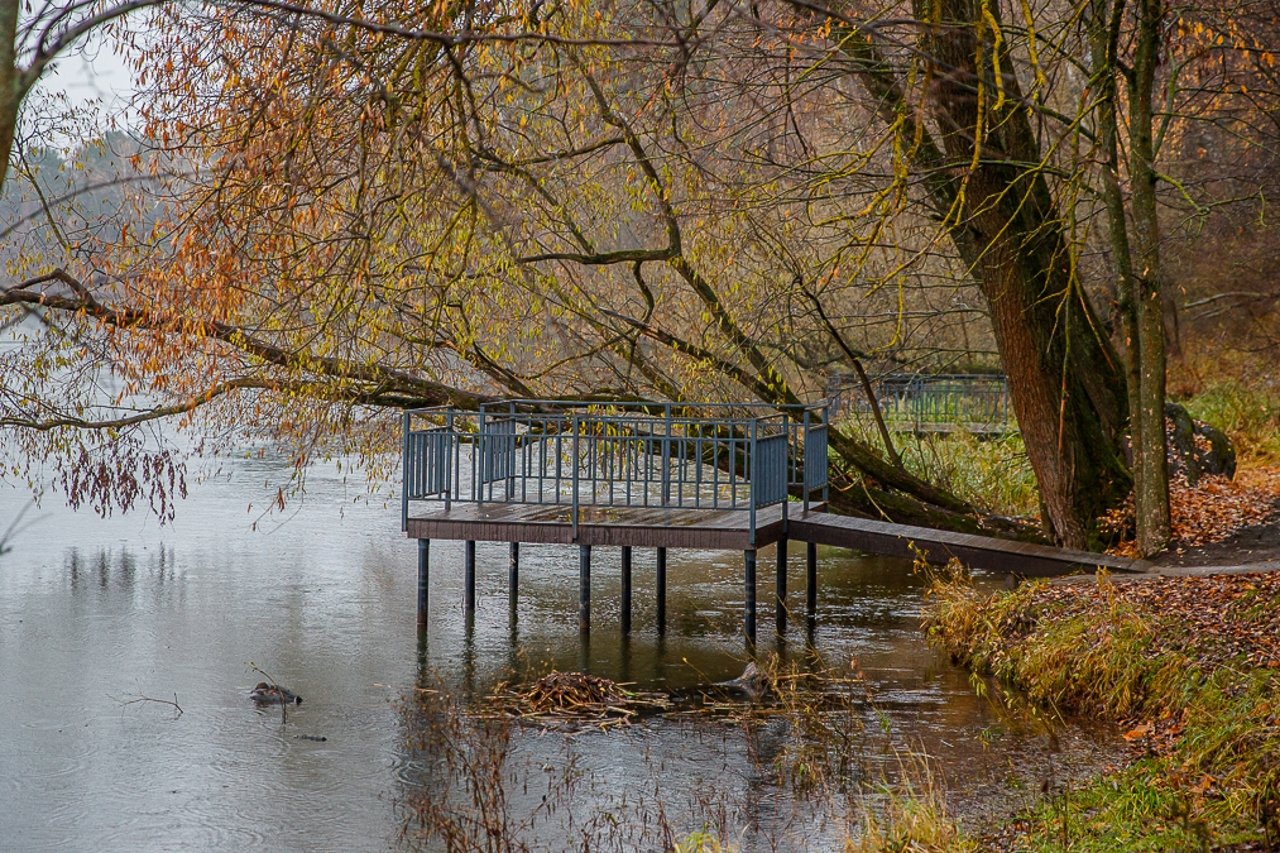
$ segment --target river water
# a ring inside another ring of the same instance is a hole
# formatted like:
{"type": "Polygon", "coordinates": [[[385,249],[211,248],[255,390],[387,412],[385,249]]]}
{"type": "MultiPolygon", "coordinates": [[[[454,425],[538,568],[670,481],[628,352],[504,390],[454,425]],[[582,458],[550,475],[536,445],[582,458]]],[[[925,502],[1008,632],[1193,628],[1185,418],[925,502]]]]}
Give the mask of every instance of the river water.
{"type": "MultiPolygon", "coordinates": [[[[577,631],[577,550],[524,545],[519,606],[513,623],[508,610],[505,545],[479,545],[479,609],[472,629],[462,619],[461,543],[432,543],[431,624],[423,639],[414,628],[415,546],[400,533],[398,505],[390,495],[370,496],[363,480],[322,464],[309,473],[305,494],[276,515],[263,516],[290,462],[267,452],[225,462],[220,472],[195,486],[170,526],[140,514],[105,519],[56,507],[56,498],[26,513],[0,561],[0,843],[5,850],[326,850],[445,849],[443,840],[420,837],[412,806],[467,792],[464,779],[448,778],[438,757],[415,750],[415,688],[439,683],[465,703],[503,678],[539,675],[551,668],[583,670],[652,689],[685,689],[736,676],[746,660],[740,634],[740,555],[674,551],[670,554],[667,631],[654,631],[652,555],[636,551],[634,628],[629,640],[617,632],[617,553],[595,549],[592,635],[584,642],[577,631]],[[246,697],[260,670],[305,697],[287,713],[257,707],[246,697]]],[[[595,849],[649,849],[706,827],[743,849],[830,850],[855,827],[847,797],[835,810],[798,795],[778,779],[779,757],[795,739],[782,724],[711,717],[652,718],[622,730],[546,734],[518,728],[505,743],[503,826],[533,849],[581,848],[591,832],[595,849]]],[[[857,660],[872,696],[852,741],[843,733],[847,780],[868,791],[925,752],[953,807],[972,821],[1025,804],[1043,784],[1090,770],[1108,751],[1094,735],[1071,728],[1054,731],[977,696],[966,674],[928,647],[919,628],[922,583],[902,561],[859,558],[834,550],[820,552],[819,626],[810,638],[793,624],[784,642],[773,639],[771,609],[761,607],[761,651],[800,661],[816,653],[838,668],[857,660]]],[[[24,511],[26,493],[1,487],[0,528],[24,511]]],[[[793,608],[803,608],[803,548],[794,548],[790,568],[793,608]]],[[[760,602],[771,600],[773,551],[762,552],[760,602]]]]}

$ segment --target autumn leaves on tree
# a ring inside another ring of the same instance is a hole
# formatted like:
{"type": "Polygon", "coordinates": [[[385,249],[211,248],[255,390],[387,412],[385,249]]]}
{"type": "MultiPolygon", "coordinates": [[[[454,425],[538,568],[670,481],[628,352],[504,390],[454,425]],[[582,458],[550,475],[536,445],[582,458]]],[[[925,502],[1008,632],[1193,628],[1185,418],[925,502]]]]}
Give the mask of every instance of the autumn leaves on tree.
{"type": "MultiPolygon", "coordinates": [[[[0,301],[62,310],[80,337],[108,341],[111,360],[138,391],[216,431],[228,422],[269,426],[302,447],[337,435],[374,451],[381,436],[349,429],[358,407],[474,403],[491,395],[756,399],[780,404],[821,395],[827,375],[868,357],[915,359],[941,366],[972,347],[970,324],[999,356],[1042,497],[1045,532],[1066,545],[1089,545],[1097,518],[1136,488],[1143,548],[1156,551],[1169,537],[1163,439],[1165,277],[1160,264],[1162,191],[1188,186],[1160,168],[1163,139],[1193,117],[1181,81],[1222,59],[1263,53],[1265,35],[1248,44],[1204,42],[1228,11],[1208,6],[1170,11],[1154,0],[1083,0],[1034,6],[950,0],[914,3],[564,3],[327,4],[322,10],[259,2],[155,7],[137,63],[161,214],[154,227],[125,229],[9,283],[0,301]],[[957,309],[972,292],[981,311],[957,309]]],[[[894,452],[845,434],[833,446],[848,486],[839,499],[848,510],[974,530],[980,511],[906,471],[894,452]]],[[[15,430],[42,420],[17,403],[5,415],[15,430]]],[[[1239,74],[1267,75],[1266,63],[1240,66],[1239,74]]]]}

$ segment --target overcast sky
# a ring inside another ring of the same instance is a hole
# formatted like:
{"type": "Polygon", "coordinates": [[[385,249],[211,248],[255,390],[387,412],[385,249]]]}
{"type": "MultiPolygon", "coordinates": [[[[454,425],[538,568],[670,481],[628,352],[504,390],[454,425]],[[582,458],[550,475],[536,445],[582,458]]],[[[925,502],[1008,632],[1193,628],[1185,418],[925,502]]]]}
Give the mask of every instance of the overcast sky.
{"type": "Polygon", "coordinates": [[[42,76],[29,98],[38,99],[47,94],[65,93],[76,108],[93,102],[101,103],[101,114],[105,116],[123,112],[134,91],[132,72],[103,38],[91,38],[78,49],[70,52],[58,59],[53,71],[42,76]]]}

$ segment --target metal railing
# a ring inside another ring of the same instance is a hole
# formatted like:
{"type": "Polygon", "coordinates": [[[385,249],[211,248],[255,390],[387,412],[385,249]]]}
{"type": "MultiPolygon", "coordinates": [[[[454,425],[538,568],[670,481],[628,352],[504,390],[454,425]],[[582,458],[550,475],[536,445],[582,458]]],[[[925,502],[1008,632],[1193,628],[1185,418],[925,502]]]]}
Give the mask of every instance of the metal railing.
{"type": "MultiPolygon", "coordinates": [[[[997,430],[1014,429],[1007,378],[1000,374],[887,374],[871,381],[883,417],[891,428],[918,430],[929,427],[945,427],[975,430],[997,430]]],[[[832,378],[828,388],[834,417],[860,417],[870,414],[870,404],[862,387],[853,376],[840,375],[832,378]]]]}
{"type": "Polygon", "coordinates": [[[403,416],[402,525],[407,529],[410,501],[463,502],[565,506],[576,534],[583,508],[644,507],[708,510],[747,509],[753,541],[757,509],[782,503],[784,515],[789,496],[796,496],[806,508],[815,495],[827,496],[827,404],[772,407],[747,404],[606,403],[589,405],[551,400],[507,400],[469,411],[435,407],[406,411],[403,416]]]}

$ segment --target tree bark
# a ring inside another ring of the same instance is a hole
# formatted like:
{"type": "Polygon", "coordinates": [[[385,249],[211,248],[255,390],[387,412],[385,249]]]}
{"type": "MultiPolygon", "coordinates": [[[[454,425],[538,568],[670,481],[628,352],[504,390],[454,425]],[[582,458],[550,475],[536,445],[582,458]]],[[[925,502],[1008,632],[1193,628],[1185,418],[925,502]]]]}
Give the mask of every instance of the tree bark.
{"type": "Polygon", "coordinates": [[[21,102],[21,74],[17,64],[16,47],[19,0],[0,0],[0,190],[5,186],[16,128],[18,109],[21,102]]]}
{"type": "Polygon", "coordinates": [[[1131,277],[1131,300],[1136,338],[1130,355],[1138,381],[1137,392],[1131,394],[1131,428],[1134,441],[1135,506],[1136,540],[1140,554],[1151,555],[1168,547],[1171,533],[1166,439],[1164,413],[1166,380],[1164,317],[1156,189],[1153,97],[1161,39],[1160,28],[1165,12],[1162,0],[1138,0],[1136,41],[1129,102],[1131,199],[1135,272],[1131,277]]]}
{"type": "Polygon", "coordinates": [[[1057,542],[1074,547],[1087,547],[1096,518],[1127,496],[1131,484],[1119,450],[1126,414],[1126,385],[1117,353],[1103,333],[1086,296],[1072,272],[1069,247],[1059,224],[1063,220],[1038,165],[1043,161],[1036,136],[1027,117],[1016,77],[1005,73],[997,83],[994,68],[1011,69],[1012,59],[991,39],[986,22],[997,10],[979,0],[943,0],[936,4],[918,4],[922,22],[929,26],[925,44],[930,67],[930,96],[948,166],[960,174],[948,209],[955,244],[976,274],[989,309],[997,345],[1009,379],[1012,402],[1041,492],[1048,532],[1057,542]]]}

